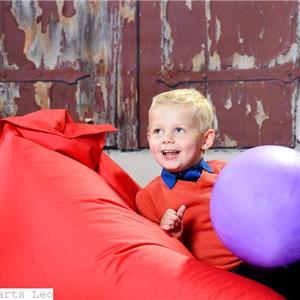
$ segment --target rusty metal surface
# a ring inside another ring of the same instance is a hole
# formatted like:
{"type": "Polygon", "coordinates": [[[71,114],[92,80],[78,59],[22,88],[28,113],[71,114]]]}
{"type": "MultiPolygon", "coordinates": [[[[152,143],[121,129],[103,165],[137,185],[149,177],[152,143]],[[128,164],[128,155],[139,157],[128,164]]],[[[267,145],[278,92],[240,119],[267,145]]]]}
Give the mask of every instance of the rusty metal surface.
{"type": "Polygon", "coordinates": [[[83,1],[79,0],[69,1],[40,1],[36,0],[30,1],[12,0],[14,1],[0,1],[0,116],[21,115],[35,110],[49,108],[68,108],[75,119],[80,121],[91,120],[96,123],[110,123],[120,128],[119,134],[110,134],[106,145],[127,149],[136,148],[138,144],[137,131],[137,111],[136,64],[136,1],[83,1]]]}
{"type": "Polygon", "coordinates": [[[141,129],[141,145],[147,146],[146,136],[147,112],[152,96],[158,92],[174,87],[194,87],[204,93],[214,106],[217,136],[214,147],[248,147],[265,144],[275,144],[294,146],[295,136],[294,132],[296,103],[297,103],[299,70],[297,64],[298,55],[297,35],[298,1],[161,1],[160,5],[153,2],[141,3],[141,27],[141,63],[141,73],[147,72],[147,81],[141,79],[140,90],[141,97],[140,114],[145,125],[141,129]],[[149,30],[147,41],[143,42],[143,34],[149,30]],[[156,52],[150,51],[148,45],[156,49],[156,52]]]}

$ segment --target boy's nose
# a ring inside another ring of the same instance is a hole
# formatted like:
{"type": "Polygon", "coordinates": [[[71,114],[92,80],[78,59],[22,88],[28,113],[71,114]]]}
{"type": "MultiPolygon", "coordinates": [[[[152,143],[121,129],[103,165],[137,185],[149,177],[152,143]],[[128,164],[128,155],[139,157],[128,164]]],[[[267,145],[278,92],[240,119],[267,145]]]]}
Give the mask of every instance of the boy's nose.
{"type": "Polygon", "coordinates": [[[172,133],[166,133],[163,138],[163,143],[173,143],[174,141],[172,133]]]}

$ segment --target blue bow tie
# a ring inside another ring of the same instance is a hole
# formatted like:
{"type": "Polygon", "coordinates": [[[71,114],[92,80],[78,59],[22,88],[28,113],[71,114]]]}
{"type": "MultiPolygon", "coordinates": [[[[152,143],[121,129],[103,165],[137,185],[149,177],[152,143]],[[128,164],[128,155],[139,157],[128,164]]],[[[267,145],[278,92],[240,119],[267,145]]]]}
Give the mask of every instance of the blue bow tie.
{"type": "Polygon", "coordinates": [[[191,181],[197,181],[201,175],[203,169],[211,173],[213,173],[213,171],[211,167],[202,159],[199,163],[192,167],[182,172],[177,173],[173,173],[169,172],[165,169],[162,169],[161,176],[166,185],[171,189],[174,187],[178,179],[182,180],[191,181]]]}

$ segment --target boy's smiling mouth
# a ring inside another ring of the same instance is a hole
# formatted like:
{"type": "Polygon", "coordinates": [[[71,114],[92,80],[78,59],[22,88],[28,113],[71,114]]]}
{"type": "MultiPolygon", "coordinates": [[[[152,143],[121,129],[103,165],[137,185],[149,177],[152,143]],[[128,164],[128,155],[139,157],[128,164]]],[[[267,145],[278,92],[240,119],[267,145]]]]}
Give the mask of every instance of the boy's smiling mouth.
{"type": "Polygon", "coordinates": [[[163,154],[164,158],[169,160],[176,159],[178,155],[180,152],[179,150],[171,149],[164,149],[166,150],[162,150],[161,153],[163,154]]]}

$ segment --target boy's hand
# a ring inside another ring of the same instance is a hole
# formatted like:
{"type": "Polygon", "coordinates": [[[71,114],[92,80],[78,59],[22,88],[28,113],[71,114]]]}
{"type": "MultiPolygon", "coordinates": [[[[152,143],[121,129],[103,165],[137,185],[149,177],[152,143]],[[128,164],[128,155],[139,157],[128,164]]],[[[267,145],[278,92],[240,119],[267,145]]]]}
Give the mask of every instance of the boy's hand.
{"type": "Polygon", "coordinates": [[[183,216],[185,212],[186,208],[184,205],[181,205],[177,211],[176,211],[172,209],[167,209],[162,218],[160,224],[161,228],[168,232],[168,233],[174,237],[178,238],[181,236],[183,229],[183,216]]]}

